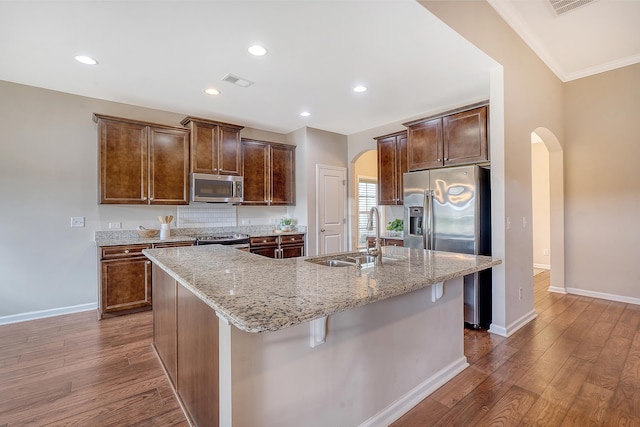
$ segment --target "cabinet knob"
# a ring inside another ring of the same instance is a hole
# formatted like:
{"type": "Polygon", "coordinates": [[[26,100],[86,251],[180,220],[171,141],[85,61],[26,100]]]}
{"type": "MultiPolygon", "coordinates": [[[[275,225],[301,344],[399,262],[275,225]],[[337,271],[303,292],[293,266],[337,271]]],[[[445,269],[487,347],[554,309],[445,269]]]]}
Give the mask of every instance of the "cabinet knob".
{"type": "Polygon", "coordinates": [[[437,158],[437,161],[439,162],[442,160],[439,158],[437,158]]]}
{"type": "Polygon", "coordinates": [[[130,251],[128,249],[123,252],[126,254],[128,254],[130,251]]]}
{"type": "Polygon", "coordinates": [[[267,241],[268,240],[263,240],[263,243],[266,243],[267,241]]]}
{"type": "Polygon", "coordinates": [[[155,199],[152,197],[151,197],[148,199],[152,201],[155,199]]]}
{"type": "Polygon", "coordinates": [[[444,158],[445,161],[449,160],[447,159],[449,158],[444,158]]]}
{"type": "Polygon", "coordinates": [[[146,264],[149,265],[152,263],[149,261],[147,261],[146,264]]]}

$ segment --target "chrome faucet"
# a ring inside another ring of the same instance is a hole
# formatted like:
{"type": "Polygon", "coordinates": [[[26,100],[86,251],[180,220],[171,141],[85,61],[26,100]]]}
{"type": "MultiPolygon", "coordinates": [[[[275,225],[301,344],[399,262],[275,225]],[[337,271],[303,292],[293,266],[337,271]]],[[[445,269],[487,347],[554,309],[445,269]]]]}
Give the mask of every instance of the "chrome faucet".
{"type": "Polygon", "coordinates": [[[375,247],[372,251],[367,245],[367,253],[375,256],[378,258],[378,262],[382,257],[382,253],[380,245],[380,215],[378,210],[375,206],[370,209],[368,216],[367,230],[370,231],[373,229],[373,214],[376,213],[376,230],[375,247]]]}

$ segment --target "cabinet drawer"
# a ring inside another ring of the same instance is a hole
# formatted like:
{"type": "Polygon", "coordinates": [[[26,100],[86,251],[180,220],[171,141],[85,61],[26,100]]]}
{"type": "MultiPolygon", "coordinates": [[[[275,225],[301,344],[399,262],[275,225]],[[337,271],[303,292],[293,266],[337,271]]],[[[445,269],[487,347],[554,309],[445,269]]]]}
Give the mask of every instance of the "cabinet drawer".
{"type": "Polygon", "coordinates": [[[294,235],[283,235],[279,237],[280,239],[280,245],[284,246],[285,245],[297,244],[304,243],[304,235],[302,234],[296,234],[294,235]]]}
{"type": "Polygon", "coordinates": [[[153,248],[165,248],[176,247],[193,246],[195,245],[195,241],[185,241],[181,242],[171,242],[155,243],[153,244],[153,248]]]}
{"type": "Polygon", "coordinates": [[[271,246],[277,246],[278,242],[278,237],[276,236],[261,236],[257,237],[251,237],[250,240],[250,246],[252,247],[271,246]]]}
{"type": "Polygon", "coordinates": [[[142,250],[151,248],[151,245],[147,244],[141,244],[139,245],[124,245],[104,247],[101,248],[101,259],[105,259],[124,258],[138,256],[143,256],[142,250]]]}

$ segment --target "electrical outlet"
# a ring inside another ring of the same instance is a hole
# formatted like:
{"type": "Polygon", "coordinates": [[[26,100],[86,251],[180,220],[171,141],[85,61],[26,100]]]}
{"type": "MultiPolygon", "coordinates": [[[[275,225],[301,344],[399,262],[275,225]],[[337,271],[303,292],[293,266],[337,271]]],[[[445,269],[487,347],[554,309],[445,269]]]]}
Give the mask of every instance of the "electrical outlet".
{"type": "Polygon", "coordinates": [[[84,227],[85,225],[85,218],[83,217],[71,217],[70,226],[75,228],[78,227],[84,227]]]}
{"type": "Polygon", "coordinates": [[[121,226],[121,222],[115,222],[113,223],[109,223],[108,229],[121,229],[122,225],[121,226]]]}
{"type": "Polygon", "coordinates": [[[523,216],[522,221],[522,227],[525,228],[526,228],[527,224],[527,217],[525,216],[523,216]]]}
{"type": "Polygon", "coordinates": [[[523,289],[521,286],[519,289],[519,300],[522,300],[523,298],[523,289]]]}
{"type": "Polygon", "coordinates": [[[543,255],[545,256],[549,256],[549,249],[544,249],[543,251],[543,255]]]}
{"type": "Polygon", "coordinates": [[[507,229],[511,229],[511,221],[510,217],[507,217],[506,220],[506,227],[507,229]]]}

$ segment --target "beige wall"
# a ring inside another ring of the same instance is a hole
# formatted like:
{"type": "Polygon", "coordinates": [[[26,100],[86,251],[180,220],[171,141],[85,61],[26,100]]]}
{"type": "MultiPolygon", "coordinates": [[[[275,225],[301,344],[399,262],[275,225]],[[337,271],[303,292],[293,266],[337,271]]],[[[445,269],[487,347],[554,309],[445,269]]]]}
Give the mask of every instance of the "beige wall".
{"type": "Polygon", "coordinates": [[[545,254],[545,250],[549,251],[551,246],[550,237],[550,203],[549,170],[549,153],[543,142],[532,143],[532,218],[533,240],[533,262],[535,267],[548,269],[550,266],[550,260],[549,253],[545,254]]]}
{"type": "MultiPolygon", "coordinates": [[[[108,229],[108,222],[121,222],[123,229],[133,229],[139,225],[157,226],[156,215],[176,215],[176,207],[97,205],[98,160],[96,124],[92,120],[93,112],[176,126],[187,114],[155,110],[68,94],[0,81],[0,126],[2,133],[0,140],[0,237],[0,319],[41,311],[44,315],[71,309],[96,307],[98,297],[97,251],[93,242],[95,231],[108,229]],[[70,228],[71,216],[85,216],[85,228],[70,228]]],[[[248,129],[241,134],[263,139],[285,142],[285,135],[248,129]]],[[[262,217],[273,216],[272,208],[261,208],[266,211],[250,213],[262,217]]],[[[275,216],[281,216],[281,207],[275,216]]]]}
{"type": "Polygon", "coordinates": [[[640,305],[640,118],[640,63],[619,69],[566,83],[564,89],[565,142],[566,282],[569,291],[594,295],[609,294],[640,305]]]}
{"type": "Polygon", "coordinates": [[[503,265],[493,269],[494,284],[493,291],[494,306],[492,331],[508,336],[534,316],[532,273],[531,188],[531,132],[541,126],[547,128],[557,136],[561,144],[564,133],[563,120],[563,98],[562,83],[485,1],[424,1],[422,5],[503,66],[494,73],[491,90],[491,130],[493,255],[503,259],[503,265]],[[518,299],[519,288],[523,288],[523,300],[518,299]],[[511,223],[511,228],[505,227],[508,219],[511,223]]]}

